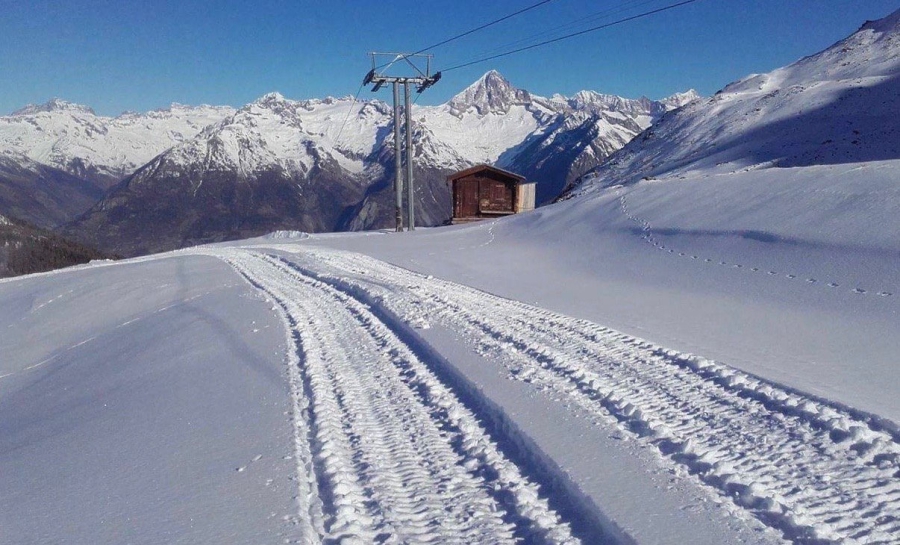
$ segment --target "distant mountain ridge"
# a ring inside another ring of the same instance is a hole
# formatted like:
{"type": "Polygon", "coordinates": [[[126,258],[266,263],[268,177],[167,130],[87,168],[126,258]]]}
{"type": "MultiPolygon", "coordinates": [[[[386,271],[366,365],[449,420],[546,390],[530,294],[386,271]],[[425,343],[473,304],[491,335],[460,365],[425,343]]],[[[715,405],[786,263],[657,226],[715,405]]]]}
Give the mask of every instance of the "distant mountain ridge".
{"type": "MultiPolygon", "coordinates": [[[[392,107],[380,100],[323,99],[291,100],[272,92],[239,109],[205,106],[193,108],[174,105],[166,110],[104,118],[87,108],[58,100],[39,106],[29,106],[0,119],[0,149],[88,180],[102,179],[101,185],[111,188],[105,198],[64,230],[72,237],[130,255],[202,242],[254,235],[277,228],[322,231],[387,227],[393,220],[393,168],[392,107]]],[[[413,107],[416,192],[419,225],[438,225],[449,217],[449,192],[444,179],[452,171],[485,162],[518,171],[538,183],[538,201],[551,200],[569,183],[650,125],[655,118],[698,97],[693,90],[661,101],[633,100],[585,91],[573,97],[540,97],[515,87],[493,70],[441,106],[413,107]]]]}
{"type": "Polygon", "coordinates": [[[681,109],[665,115],[649,130],[614,154],[607,162],[585,177],[577,190],[634,182],[644,179],[675,180],[699,171],[711,176],[758,169],[799,167],[900,159],[900,14],[899,10],[883,19],[866,23],[854,34],[819,53],[765,74],[754,74],[730,84],[710,98],[693,102],[681,109]]]}
{"type": "Polygon", "coordinates": [[[41,105],[30,104],[6,116],[0,116],[0,154],[24,156],[31,160],[66,172],[100,186],[108,187],[130,174],[160,153],[180,142],[196,136],[202,129],[234,112],[234,108],[206,105],[195,107],[173,104],[168,108],[142,113],[127,112],[115,117],[98,116],[90,107],[55,98],[41,105]]]}

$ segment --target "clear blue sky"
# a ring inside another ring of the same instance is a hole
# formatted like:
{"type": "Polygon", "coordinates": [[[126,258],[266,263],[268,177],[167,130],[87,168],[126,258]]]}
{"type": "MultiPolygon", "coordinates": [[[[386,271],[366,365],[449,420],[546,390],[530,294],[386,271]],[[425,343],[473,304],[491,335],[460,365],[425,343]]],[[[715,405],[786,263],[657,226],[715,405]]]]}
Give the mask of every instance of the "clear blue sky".
{"type": "MultiPolygon", "coordinates": [[[[272,90],[294,99],[355,94],[369,66],[368,51],[413,51],[535,3],[531,0],[393,0],[389,1],[343,0],[318,1],[276,0],[258,4],[244,1],[139,0],[0,0],[0,114],[56,97],[88,105],[105,115],[163,107],[172,102],[242,105],[272,90]]],[[[499,70],[515,85],[544,96],[557,92],[569,95],[583,89],[634,97],[660,98],[692,87],[706,95],[749,73],[767,71],[816,52],[855,31],[865,20],[880,18],[900,7],[897,0],[701,0],[685,7],[520,54],[450,72],[420,99],[421,104],[442,103],[491,68],[499,70]]],[[[591,26],[672,3],[676,0],[554,0],[515,19],[434,50],[436,69],[481,57],[487,52],[606,10],[632,6],[627,11],[593,22],[591,26]]],[[[389,100],[389,92],[381,91],[380,98],[389,100]]]]}

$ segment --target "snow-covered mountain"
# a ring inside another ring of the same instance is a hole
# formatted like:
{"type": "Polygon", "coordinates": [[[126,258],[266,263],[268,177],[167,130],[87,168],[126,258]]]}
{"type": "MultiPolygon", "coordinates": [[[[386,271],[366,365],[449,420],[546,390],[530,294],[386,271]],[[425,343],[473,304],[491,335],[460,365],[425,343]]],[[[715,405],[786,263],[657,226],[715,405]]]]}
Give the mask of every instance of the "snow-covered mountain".
{"type": "MultiPolygon", "coordinates": [[[[273,92],[247,105],[151,160],[70,228],[70,233],[93,243],[127,253],[165,249],[203,241],[247,236],[275,229],[336,230],[387,227],[393,219],[393,154],[391,106],[377,99],[355,103],[351,98],[293,101],[273,92]]],[[[545,201],[557,196],[565,184],[596,165],[611,152],[625,144],[662,113],[696,97],[692,91],[663,101],[630,100],[583,91],[573,98],[543,98],[514,87],[498,73],[491,71],[443,105],[414,108],[415,175],[419,225],[438,225],[449,217],[449,191],[444,180],[448,173],[479,163],[493,163],[520,171],[538,183],[538,200],[545,201]]]]}
{"type": "Polygon", "coordinates": [[[443,105],[425,110],[419,118],[439,139],[472,163],[493,163],[517,172],[537,182],[538,202],[545,202],[559,195],[564,186],[603,160],[649,126],[654,120],[667,111],[677,108],[699,97],[693,90],[658,101],[643,98],[635,100],[583,90],[570,98],[555,94],[551,99],[534,95],[514,87],[496,71],[491,71],[443,105]]]}
{"type": "Polygon", "coordinates": [[[7,116],[0,116],[0,150],[25,156],[33,161],[62,170],[72,175],[102,186],[107,187],[127,176],[162,152],[176,144],[194,137],[207,125],[217,122],[235,111],[227,106],[201,106],[195,107],[173,104],[169,108],[140,113],[127,112],[113,118],[96,115],[91,108],[58,99],[53,99],[44,104],[27,106],[7,116]]]}
{"type": "Polygon", "coordinates": [[[694,102],[664,117],[639,139],[632,142],[591,175],[582,188],[634,182],[644,178],[672,180],[700,173],[709,176],[763,169],[842,164],[900,158],[900,16],[899,12],[877,22],[868,22],[857,32],[822,52],[766,74],[755,74],[727,86],[710,98],[694,102]]]}
{"type": "Polygon", "coordinates": [[[292,101],[272,92],[245,106],[189,140],[154,158],[122,183],[68,230],[76,237],[131,254],[181,246],[207,241],[240,238],[283,227],[313,232],[331,230],[340,223],[342,214],[362,200],[370,182],[383,176],[379,163],[369,161],[372,146],[390,109],[382,102],[363,103],[343,144],[337,142],[338,131],[352,101],[335,99],[292,101]]]}

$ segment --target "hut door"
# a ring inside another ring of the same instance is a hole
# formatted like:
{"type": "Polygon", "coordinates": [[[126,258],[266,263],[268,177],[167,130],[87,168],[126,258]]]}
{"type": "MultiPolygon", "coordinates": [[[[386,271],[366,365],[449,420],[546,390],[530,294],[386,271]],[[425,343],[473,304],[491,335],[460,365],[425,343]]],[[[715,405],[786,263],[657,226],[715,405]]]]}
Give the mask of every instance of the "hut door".
{"type": "Polygon", "coordinates": [[[456,182],[457,200],[456,204],[457,208],[456,213],[456,217],[476,217],[478,214],[479,185],[477,180],[469,179],[461,179],[456,182]]]}

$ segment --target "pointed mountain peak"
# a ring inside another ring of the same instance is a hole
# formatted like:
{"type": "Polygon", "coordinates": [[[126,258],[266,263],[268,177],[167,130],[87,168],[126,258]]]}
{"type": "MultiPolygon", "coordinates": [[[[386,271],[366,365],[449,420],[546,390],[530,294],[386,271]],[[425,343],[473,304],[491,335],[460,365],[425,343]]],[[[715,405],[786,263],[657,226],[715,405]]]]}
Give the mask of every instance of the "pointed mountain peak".
{"type": "Polygon", "coordinates": [[[265,94],[252,102],[252,104],[266,108],[271,108],[284,105],[288,100],[280,93],[274,90],[273,92],[265,94]]]}
{"type": "Polygon", "coordinates": [[[271,92],[264,95],[256,101],[262,103],[271,102],[282,102],[286,100],[284,96],[280,92],[274,91],[276,92],[271,92]]]}
{"type": "Polygon", "coordinates": [[[281,109],[290,101],[284,97],[280,92],[271,92],[262,96],[250,104],[250,106],[256,106],[268,109],[276,110],[281,109]]]}
{"type": "Polygon", "coordinates": [[[82,105],[76,104],[57,98],[53,98],[45,103],[40,105],[30,104],[12,113],[11,116],[18,116],[31,115],[42,112],[54,112],[58,111],[79,112],[95,115],[94,111],[89,107],[82,105]]]}
{"type": "Polygon", "coordinates": [[[278,115],[282,115],[293,110],[299,104],[285,98],[280,92],[271,92],[262,96],[250,103],[245,105],[237,111],[239,112],[251,112],[259,113],[262,111],[267,111],[272,112],[278,115]]]}
{"type": "Polygon", "coordinates": [[[511,85],[509,81],[496,70],[490,70],[483,75],[475,82],[462,92],[465,93],[470,90],[477,91],[482,91],[488,93],[505,95],[519,91],[511,85]]]}
{"type": "Polygon", "coordinates": [[[485,73],[478,81],[484,85],[493,86],[510,86],[508,80],[501,74],[496,70],[492,69],[485,73]]]}
{"type": "Polygon", "coordinates": [[[529,92],[513,87],[497,70],[491,70],[448,102],[452,113],[459,115],[473,108],[480,115],[485,115],[489,113],[507,113],[512,105],[518,103],[528,103],[532,101],[529,92]]]}
{"type": "Polygon", "coordinates": [[[659,101],[667,106],[667,108],[672,109],[679,108],[702,97],[695,89],[689,89],[688,91],[674,94],[659,101]]]}

